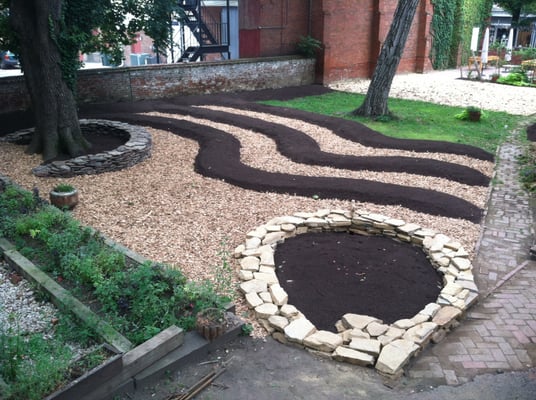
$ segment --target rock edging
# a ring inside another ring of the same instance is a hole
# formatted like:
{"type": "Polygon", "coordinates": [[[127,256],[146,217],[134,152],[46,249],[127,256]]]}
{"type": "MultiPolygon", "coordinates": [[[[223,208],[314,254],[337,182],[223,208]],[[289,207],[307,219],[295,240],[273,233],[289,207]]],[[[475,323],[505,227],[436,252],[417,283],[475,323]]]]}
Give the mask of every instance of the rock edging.
{"type": "Polygon", "coordinates": [[[285,343],[293,343],[318,352],[335,360],[366,366],[373,366],[382,374],[392,377],[400,376],[405,365],[432,341],[436,343],[442,340],[448,331],[457,326],[462,315],[478,299],[478,289],[474,281],[469,255],[458,242],[445,235],[402,220],[364,211],[330,210],[321,210],[312,213],[300,212],[290,216],[277,217],[249,232],[246,237],[246,241],[235,249],[234,255],[240,262],[239,276],[242,281],[240,288],[249,307],[255,311],[256,318],[276,340],[285,343]],[[342,316],[335,326],[338,333],[319,330],[295,307],[288,303],[288,295],[280,285],[276,273],[274,255],[277,244],[291,237],[308,232],[324,232],[328,231],[345,232],[366,235],[381,235],[420,246],[435,269],[443,275],[443,287],[435,303],[430,303],[412,318],[399,320],[389,325],[374,317],[349,313],[342,316]]]}
{"type": "MultiPolygon", "coordinates": [[[[116,121],[97,119],[80,119],[80,125],[82,132],[87,131],[101,135],[111,135],[128,138],[126,143],[110,151],[86,155],[62,161],[56,161],[33,168],[32,173],[39,177],[70,177],[78,175],[88,175],[121,170],[137,164],[150,157],[152,148],[152,137],[149,131],[142,127],[116,121]]],[[[28,142],[35,128],[30,128],[11,133],[0,140],[17,143],[28,142]]]]}

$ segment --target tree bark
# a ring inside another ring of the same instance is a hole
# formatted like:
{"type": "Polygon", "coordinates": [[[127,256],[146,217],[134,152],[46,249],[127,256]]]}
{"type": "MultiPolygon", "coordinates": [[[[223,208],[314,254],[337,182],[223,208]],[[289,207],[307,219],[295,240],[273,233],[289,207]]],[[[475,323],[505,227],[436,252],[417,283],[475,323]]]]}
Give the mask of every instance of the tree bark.
{"type": "Polygon", "coordinates": [[[388,98],[394,76],[399,65],[401,58],[417,8],[419,0],[399,0],[390,28],[382,48],[363,104],[351,114],[372,117],[376,117],[390,114],[388,107],[388,98]]]}
{"type": "Polygon", "coordinates": [[[61,68],[61,53],[57,43],[53,38],[59,36],[61,24],[62,0],[10,0],[11,24],[20,42],[21,58],[21,63],[30,97],[36,124],[32,140],[26,151],[31,154],[40,153],[45,162],[53,159],[61,153],[65,153],[72,157],[82,154],[91,146],[82,135],[79,124],[76,103],[73,92],[64,80],[61,68]]]}

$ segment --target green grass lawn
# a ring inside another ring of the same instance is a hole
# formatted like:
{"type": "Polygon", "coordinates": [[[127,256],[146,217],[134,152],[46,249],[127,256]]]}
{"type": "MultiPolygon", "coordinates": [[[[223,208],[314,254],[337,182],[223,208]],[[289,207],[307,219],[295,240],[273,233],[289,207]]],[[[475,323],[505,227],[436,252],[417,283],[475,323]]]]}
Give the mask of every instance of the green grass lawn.
{"type": "Polygon", "coordinates": [[[389,99],[389,108],[396,118],[384,121],[376,121],[361,117],[351,116],[350,112],[360,106],[364,99],[364,95],[344,92],[332,92],[327,94],[294,99],[289,101],[268,101],[262,103],[271,105],[288,107],[358,121],[371,128],[386,135],[399,138],[436,140],[467,144],[479,147],[493,154],[510,129],[517,127],[525,117],[507,114],[503,112],[485,111],[483,119],[479,122],[472,122],[456,119],[455,115],[463,111],[463,107],[452,107],[417,101],[397,99],[389,99]]]}

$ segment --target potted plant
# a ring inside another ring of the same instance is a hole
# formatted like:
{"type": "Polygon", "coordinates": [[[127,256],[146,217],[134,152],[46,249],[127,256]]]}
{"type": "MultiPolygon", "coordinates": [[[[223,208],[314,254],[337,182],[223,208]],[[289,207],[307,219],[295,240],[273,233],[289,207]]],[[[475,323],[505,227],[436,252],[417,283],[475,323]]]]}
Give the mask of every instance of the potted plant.
{"type": "Polygon", "coordinates": [[[482,113],[481,109],[477,107],[473,106],[469,106],[464,109],[461,113],[455,115],[455,119],[456,118],[460,120],[467,120],[475,122],[481,121],[480,120],[482,113]]]}
{"type": "Polygon", "coordinates": [[[466,110],[467,110],[468,116],[469,121],[477,122],[480,121],[481,115],[481,109],[477,107],[473,106],[469,106],[466,110]]]}
{"type": "Polygon", "coordinates": [[[498,73],[493,73],[490,78],[491,82],[493,82],[493,83],[497,82],[497,81],[500,76],[500,74],[498,73]]]}
{"type": "Polygon", "coordinates": [[[50,191],[49,196],[51,204],[61,209],[67,209],[71,210],[77,205],[79,200],[78,193],[77,189],[72,186],[71,184],[61,183],[57,185],[50,191]]]}
{"type": "Polygon", "coordinates": [[[211,341],[220,336],[226,331],[227,327],[227,322],[226,313],[225,309],[214,307],[216,308],[207,308],[199,312],[196,317],[196,328],[197,332],[207,340],[211,341]]]}

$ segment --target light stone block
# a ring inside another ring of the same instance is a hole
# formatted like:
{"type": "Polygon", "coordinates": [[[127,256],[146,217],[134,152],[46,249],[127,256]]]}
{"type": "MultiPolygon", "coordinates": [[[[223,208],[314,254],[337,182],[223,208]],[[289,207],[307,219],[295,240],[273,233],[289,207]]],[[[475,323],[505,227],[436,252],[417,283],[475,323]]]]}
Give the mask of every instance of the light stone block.
{"type": "Polygon", "coordinates": [[[260,256],[260,265],[263,266],[269,266],[274,267],[275,265],[274,257],[274,253],[271,249],[267,251],[263,251],[260,256]]]}
{"type": "Polygon", "coordinates": [[[299,312],[295,306],[287,304],[284,305],[280,307],[280,314],[283,316],[288,318],[296,316],[299,312]]]}
{"type": "Polygon", "coordinates": [[[288,295],[284,289],[278,284],[274,284],[269,287],[269,291],[271,295],[273,303],[279,306],[281,306],[287,303],[288,299],[288,295]]]}
{"type": "Polygon", "coordinates": [[[254,308],[264,303],[262,299],[258,296],[258,294],[254,292],[250,292],[245,295],[245,299],[247,303],[250,308],[254,308]]]}
{"type": "Polygon", "coordinates": [[[309,347],[319,351],[328,352],[333,352],[338,346],[342,345],[343,341],[340,335],[336,334],[332,332],[322,330],[314,333],[308,336],[304,339],[303,344],[309,347]]]}
{"type": "Polygon", "coordinates": [[[372,322],[377,322],[382,323],[382,321],[374,317],[363,315],[348,313],[341,318],[343,323],[346,328],[352,328],[363,329],[372,322]]]}
{"type": "Polygon", "coordinates": [[[264,303],[254,308],[255,312],[257,318],[262,319],[266,319],[266,320],[270,317],[277,314],[279,310],[277,306],[271,303],[264,303]]]}
{"type": "Polygon", "coordinates": [[[292,321],[285,327],[284,332],[287,339],[292,342],[302,343],[305,338],[315,332],[316,330],[315,326],[306,318],[299,318],[292,321]]]}
{"type": "Polygon", "coordinates": [[[278,331],[283,332],[285,327],[289,324],[289,320],[286,318],[282,316],[278,315],[273,315],[268,318],[268,322],[272,327],[278,331]]]}
{"type": "Polygon", "coordinates": [[[306,218],[305,225],[307,225],[309,227],[323,227],[328,226],[328,221],[327,221],[323,218],[315,217],[311,217],[307,219],[306,218]]]}
{"type": "Polygon", "coordinates": [[[353,338],[349,344],[349,347],[355,350],[369,354],[375,357],[379,355],[381,348],[381,344],[378,340],[370,339],[357,338],[353,338]]]}
{"type": "Polygon", "coordinates": [[[414,326],[415,326],[415,322],[411,319],[401,319],[399,320],[394,322],[392,325],[397,328],[406,330],[414,326]]]}
{"type": "Polygon", "coordinates": [[[453,263],[455,267],[461,271],[465,271],[471,269],[471,262],[466,258],[459,257],[455,257],[452,259],[452,263],[453,263]]]}
{"type": "Polygon", "coordinates": [[[453,320],[459,317],[462,313],[461,309],[451,306],[446,306],[441,308],[431,321],[435,323],[441,327],[449,327],[453,320]]]}
{"type": "Polygon", "coordinates": [[[404,334],[403,339],[409,340],[421,346],[428,342],[431,338],[433,334],[436,330],[438,326],[432,322],[425,322],[416,326],[411,328],[404,334]]]}
{"type": "Polygon", "coordinates": [[[251,280],[255,277],[253,277],[253,273],[252,271],[240,270],[238,274],[239,278],[243,281],[246,281],[251,280]]]}
{"type": "Polygon", "coordinates": [[[404,366],[409,360],[412,355],[419,349],[419,346],[411,341],[402,339],[398,339],[386,345],[381,351],[376,364],[376,369],[383,373],[391,375],[397,375],[404,366]]]}
{"type": "Polygon", "coordinates": [[[370,334],[363,330],[355,328],[353,328],[348,330],[350,338],[350,339],[357,338],[361,338],[368,339],[370,338],[370,334]]]}
{"type": "Polygon", "coordinates": [[[430,303],[425,306],[425,307],[420,313],[427,315],[433,318],[441,308],[438,304],[434,303],[430,303]]]}
{"type": "Polygon", "coordinates": [[[294,232],[296,230],[296,226],[292,224],[286,223],[281,225],[281,230],[288,233],[294,232]]]}
{"type": "Polygon", "coordinates": [[[253,274],[255,279],[259,280],[264,281],[269,285],[274,284],[279,282],[274,270],[270,273],[262,272],[254,272],[253,274]]]}
{"type": "Polygon", "coordinates": [[[352,364],[363,366],[368,366],[374,364],[374,358],[372,355],[361,352],[360,351],[341,346],[338,346],[332,354],[333,359],[340,361],[346,362],[352,364]]]}
{"type": "Polygon", "coordinates": [[[242,253],[245,249],[245,245],[243,244],[241,244],[235,248],[233,253],[233,257],[236,258],[240,258],[242,255],[242,253]]]}
{"type": "Polygon", "coordinates": [[[240,291],[245,294],[252,292],[254,292],[258,293],[267,291],[268,286],[266,282],[257,279],[254,279],[243,282],[239,285],[240,291]]]}
{"type": "Polygon", "coordinates": [[[264,303],[273,303],[272,300],[271,294],[267,291],[262,292],[258,293],[259,297],[263,300],[264,303]]]}
{"type": "Polygon", "coordinates": [[[421,227],[420,225],[413,223],[408,223],[397,228],[397,230],[403,233],[408,235],[415,231],[419,230],[421,227]]]}
{"type": "Polygon", "coordinates": [[[252,256],[246,256],[248,257],[244,257],[240,262],[240,265],[241,269],[248,271],[257,271],[259,270],[260,262],[259,258],[252,256]]]}
{"type": "Polygon", "coordinates": [[[271,232],[267,234],[264,238],[262,242],[263,245],[269,245],[283,242],[286,236],[285,232],[279,231],[277,232],[271,232]]]}
{"type": "Polygon", "coordinates": [[[246,249],[254,249],[259,247],[261,243],[261,239],[258,237],[253,237],[246,239],[246,244],[245,242],[246,249]]]}

